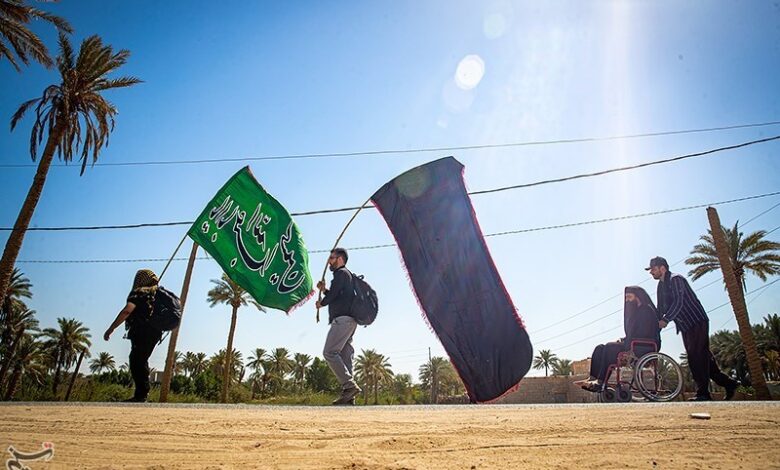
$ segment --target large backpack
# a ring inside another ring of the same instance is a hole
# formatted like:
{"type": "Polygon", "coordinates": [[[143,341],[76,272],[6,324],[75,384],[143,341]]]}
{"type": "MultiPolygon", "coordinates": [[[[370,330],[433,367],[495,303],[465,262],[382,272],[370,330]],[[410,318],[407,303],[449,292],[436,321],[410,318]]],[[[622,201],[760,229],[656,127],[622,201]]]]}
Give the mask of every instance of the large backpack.
{"type": "Polygon", "coordinates": [[[376,318],[378,311],[378,299],[375,291],[364,279],[364,275],[356,275],[352,274],[352,287],[354,295],[351,307],[351,315],[359,325],[369,325],[373,323],[376,318]]]}
{"type": "Polygon", "coordinates": [[[170,331],[176,329],[179,325],[181,320],[182,312],[180,299],[172,292],[158,285],[153,304],[153,311],[149,319],[149,324],[153,327],[161,331],[170,331]]]}

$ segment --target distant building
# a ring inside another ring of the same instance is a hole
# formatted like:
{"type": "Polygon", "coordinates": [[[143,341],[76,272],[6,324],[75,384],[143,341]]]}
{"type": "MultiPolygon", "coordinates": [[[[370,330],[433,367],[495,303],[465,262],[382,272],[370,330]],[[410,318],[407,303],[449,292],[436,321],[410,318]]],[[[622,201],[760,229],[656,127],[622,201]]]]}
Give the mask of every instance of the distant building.
{"type": "Polygon", "coordinates": [[[155,384],[159,384],[162,382],[164,371],[160,371],[154,370],[150,372],[150,383],[155,384]]]}
{"type": "Polygon", "coordinates": [[[585,359],[572,362],[572,367],[573,375],[585,375],[585,376],[589,375],[590,371],[591,362],[591,358],[587,358],[585,359]]]}

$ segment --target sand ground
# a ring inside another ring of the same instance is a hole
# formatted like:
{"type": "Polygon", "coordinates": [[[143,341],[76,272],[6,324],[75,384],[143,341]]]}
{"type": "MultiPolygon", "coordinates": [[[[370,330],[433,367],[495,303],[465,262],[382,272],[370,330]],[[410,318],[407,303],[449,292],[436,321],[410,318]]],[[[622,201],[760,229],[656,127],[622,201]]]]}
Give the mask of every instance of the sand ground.
{"type": "Polygon", "coordinates": [[[702,405],[685,403],[536,406],[517,406],[297,407],[244,406],[110,405],[0,404],[0,445],[5,460],[9,444],[24,452],[40,450],[43,442],[53,442],[55,454],[49,462],[25,462],[31,468],[264,468],[384,469],[585,468],[642,468],[655,469],[714,468],[757,469],[780,468],[780,402],[723,402],[702,405]],[[711,420],[691,419],[691,412],[709,412],[711,420]]]}

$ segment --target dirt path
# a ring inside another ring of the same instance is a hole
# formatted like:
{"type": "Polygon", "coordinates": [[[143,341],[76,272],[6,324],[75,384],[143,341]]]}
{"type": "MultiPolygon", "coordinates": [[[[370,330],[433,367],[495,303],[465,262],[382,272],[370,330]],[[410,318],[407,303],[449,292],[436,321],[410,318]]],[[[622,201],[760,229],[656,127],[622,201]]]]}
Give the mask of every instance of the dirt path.
{"type": "Polygon", "coordinates": [[[373,468],[401,469],[432,468],[440,469],[525,468],[732,468],[737,469],[780,468],[780,403],[663,404],[532,406],[370,407],[338,408],[314,407],[247,407],[130,405],[82,406],[0,404],[0,444],[5,460],[9,443],[25,453],[41,449],[42,442],[52,442],[56,453],[50,462],[26,462],[30,468],[324,468],[344,469],[373,468]],[[712,420],[690,419],[692,412],[709,412],[712,420]]]}

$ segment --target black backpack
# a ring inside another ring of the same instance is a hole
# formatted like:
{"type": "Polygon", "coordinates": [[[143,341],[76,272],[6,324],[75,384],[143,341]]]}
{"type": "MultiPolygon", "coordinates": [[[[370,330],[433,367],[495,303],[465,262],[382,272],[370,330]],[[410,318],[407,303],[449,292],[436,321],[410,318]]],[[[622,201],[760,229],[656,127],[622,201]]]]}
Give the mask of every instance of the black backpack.
{"type": "Polygon", "coordinates": [[[172,292],[158,285],[153,304],[153,311],[149,319],[149,323],[152,327],[162,331],[170,331],[176,329],[179,325],[181,320],[182,312],[180,299],[172,292]]]}
{"type": "Polygon", "coordinates": [[[376,318],[378,311],[378,299],[375,290],[364,280],[364,276],[352,274],[352,287],[354,295],[351,307],[351,315],[359,325],[369,325],[373,323],[376,318]]]}

